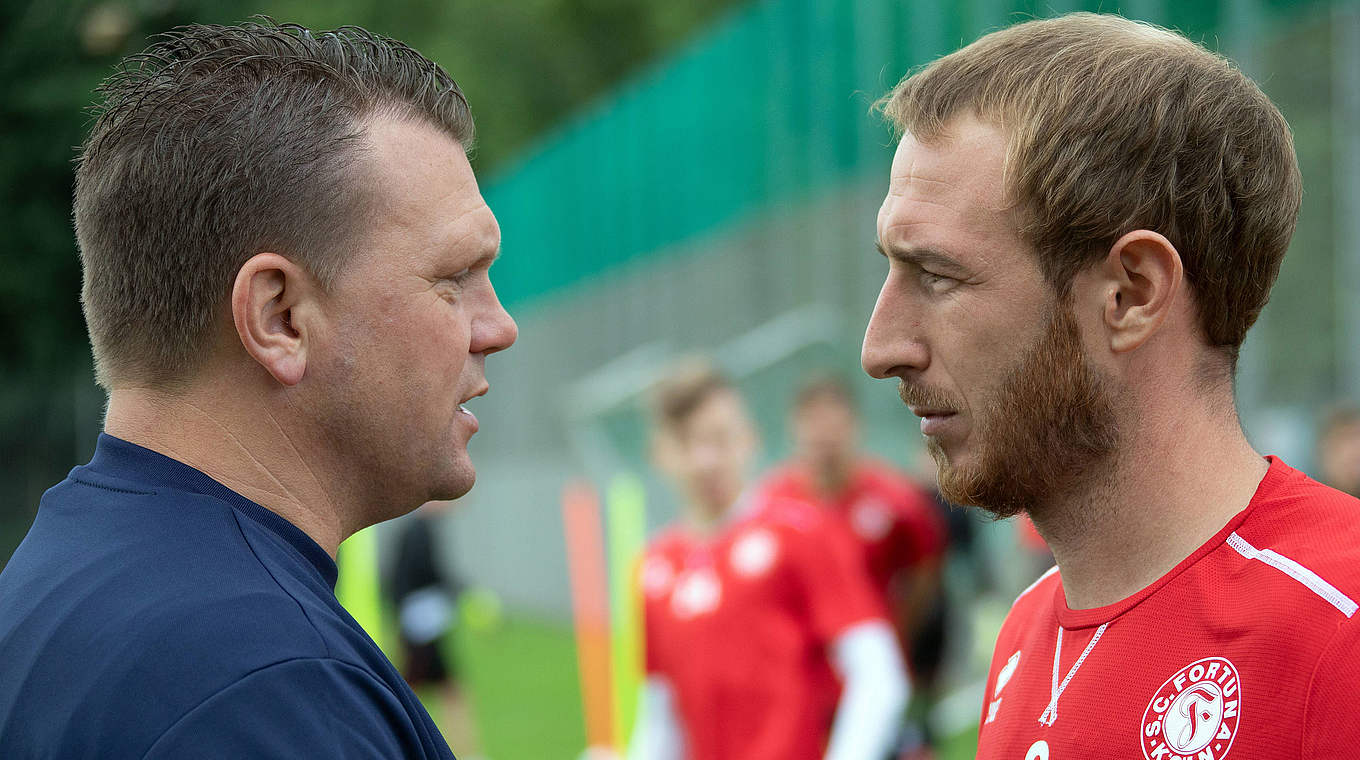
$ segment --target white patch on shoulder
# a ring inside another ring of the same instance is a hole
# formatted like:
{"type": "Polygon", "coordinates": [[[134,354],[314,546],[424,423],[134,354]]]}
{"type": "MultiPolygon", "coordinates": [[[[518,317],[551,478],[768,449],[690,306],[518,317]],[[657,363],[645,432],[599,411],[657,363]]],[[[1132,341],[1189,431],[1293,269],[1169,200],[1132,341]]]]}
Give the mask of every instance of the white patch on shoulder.
{"type": "Polygon", "coordinates": [[[734,570],[740,575],[750,578],[758,577],[768,572],[774,564],[778,551],[778,540],[768,529],[759,528],[748,532],[737,540],[733,545],[729,555],[729,559],[734,570]]]}
{"type": "Polygon", "coordinates": [[[675,591],[671,598],[672,611],[679,619],[689,619],[713,612],[721,605],[722,595],[721,581],[709,567],[682,573],[677,582],[675,591]]]}

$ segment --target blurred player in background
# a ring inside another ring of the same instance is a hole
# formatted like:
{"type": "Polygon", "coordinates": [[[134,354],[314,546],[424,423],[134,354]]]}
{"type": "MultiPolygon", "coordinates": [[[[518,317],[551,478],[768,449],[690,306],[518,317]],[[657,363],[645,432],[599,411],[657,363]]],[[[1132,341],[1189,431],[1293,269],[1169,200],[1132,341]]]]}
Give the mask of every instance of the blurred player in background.
{"type": "Polygon", "coordinates": [[[1360,742],[1360,622],[1355,616],[1360,590],[1360,503],[1251,448],[1234,409],[1233,380],[1239,347],[1265,302],[1291,237],[1301,200],[1301,182],[1288,124],[1259,88],[1229,62],[1172,32],[1116,17],[1082,13],[1020,24],[988,35],[906,78],[885,101],[885,112],[902,131],[876,233],[890,267],[863,342],[863,366],[874,377],[895,378],[939,466],[939,483],[947,499],[1008,516],[1028,511],[1059,564],[1017,599],[998,637],[982,710],[978,757],[988,760],[1103,758],[1284,760],[1354,757],[1360,742]]]}
{"type": "Polygon", "coordinates": [[[464,588],[462,581],[449,567],[440,539],[439,524],[453,502],[431,501],[422,506],[402,525],[394,547],[394,558],[387,577],[387,594],[396,607],[401,649],[400,662],[402,676],[418,694],[427,689],[434,690],[443,720],[441,727],[452,750],[463,760],[474,760],[479,750],[476,729],[468,702],[461,687],[457,659],[452,657],[449,639],[458,623],[458,600],[464,588]]]}
{"type": "Polygon", "coordinates": [[[1360,407],[1349,404],[1334,406],[1327,412],[1319,432],[1316,456],[1320,481],[1354,496],[1360,497],[1360,407]]]}
{"type": "MultiPolygon", "coordinates": [[[[948,535],[932,495],[890,464],[867,457],[859,448],[859,422],[850,386],[832,375],[813,377],[798,390],[791,412],[791,426],[795,441],[795,457],[766,476],[758,491],[762,500],[792,500],[813,504],[835,517],[845,531],[852,536],[892,622],[917,695],[930,690],[940,666],[944,649],[944,599],[939,573],[948,535]]],[[[906,752],[916,751],[923,742],[918,730],[904,740],[906,752]]]]}
{"type": "Polygon", "coordinates": [[[909,691],[894,636],[851,538],[824,512],[803,502],[747,495],[747,477],[758,445],[754,426],[734,385],[704,362],[679,365],[656,389],[654,397],[654,443],[657,466],[674,481],[683,503],[681,519],[648,545],[640,570],[644,605],[647,672],[642,713],[630,754],[640,760],[882,760],[891,745],[909,691]]]}

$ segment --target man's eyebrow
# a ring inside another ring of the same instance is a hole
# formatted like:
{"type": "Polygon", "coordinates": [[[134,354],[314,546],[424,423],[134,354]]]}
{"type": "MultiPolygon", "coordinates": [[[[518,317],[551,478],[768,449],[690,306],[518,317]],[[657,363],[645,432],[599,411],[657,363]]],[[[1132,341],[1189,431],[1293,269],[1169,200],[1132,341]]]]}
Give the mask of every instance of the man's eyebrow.
{"type": "Polygon", "coordinates": [[[967,270],[953,258],[939,249],[928,247],[916,247],[903,250],[899,249],[886,250],[880,240],[875,239],[875,246],[879,253],[885,257],[922,268],[946,274],[966,274],[967,270]]]}

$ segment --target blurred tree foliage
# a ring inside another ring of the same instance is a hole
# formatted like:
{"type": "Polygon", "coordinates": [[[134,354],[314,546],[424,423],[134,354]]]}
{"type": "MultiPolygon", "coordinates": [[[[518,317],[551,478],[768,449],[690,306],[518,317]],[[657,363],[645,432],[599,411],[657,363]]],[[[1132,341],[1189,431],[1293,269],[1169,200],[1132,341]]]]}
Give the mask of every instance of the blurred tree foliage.
{"type": "Polygon", "coordinates": [[[122,55],[142,49],[151,35],[190,22],[231,23],[259,14],[323,29],[352,23],[404,40],[445,66],[466,91],[480,133],[473,163],[484,177],[527,145],[534,137],[642,65],[672,49],[735,0],[335,0],[322,4],[309,0],[127,0],[123,2],[80,2],[61,0],[0,0],[0,246],[0,462],[0,566],[6,561],[31,520],[39,494],[91,451],[103,397],[92,385],[89,354],[78,298],[80,272],[70,221],[73,157],[87,130],[93,89],[122,55]]]}

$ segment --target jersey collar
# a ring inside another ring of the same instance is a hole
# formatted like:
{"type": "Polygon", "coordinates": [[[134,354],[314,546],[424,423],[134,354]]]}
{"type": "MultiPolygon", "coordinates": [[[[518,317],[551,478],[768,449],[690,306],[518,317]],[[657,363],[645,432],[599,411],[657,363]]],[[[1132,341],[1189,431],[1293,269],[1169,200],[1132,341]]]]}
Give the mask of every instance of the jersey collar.
{"type": "Polygon", "coordinates": [[[338,574],[336,563],[318,544],[300,529],[276,513],[244,497],[195,468],[160,453],[105,433],[100,433],[93,458],[82,467],[107,476],[156,488],[170,488],[217,498],[277,535],[298,552],[321,576],[333,590],[338,574]]]}
{"type": "Polygon", "coordinates": [[[1247,519],[1258,504],[1270,496],[1287,477],[1290,468],[1276,457],[1268,456],[1269,468],[1247,506],[1233,517],[1222,529],[1164,575],[1146,587],[1132,595],[1112,604],[1095,608],[1074,610],[1068,606],[1061,580],[1054,584],[1054,605],[1060,625],[1068,629],[1095,627],[1109,622],[1131,610],[1199,561],[1226,543],[1228,537],[1247,519]]]}

